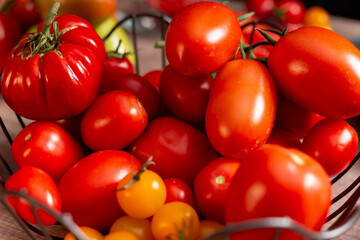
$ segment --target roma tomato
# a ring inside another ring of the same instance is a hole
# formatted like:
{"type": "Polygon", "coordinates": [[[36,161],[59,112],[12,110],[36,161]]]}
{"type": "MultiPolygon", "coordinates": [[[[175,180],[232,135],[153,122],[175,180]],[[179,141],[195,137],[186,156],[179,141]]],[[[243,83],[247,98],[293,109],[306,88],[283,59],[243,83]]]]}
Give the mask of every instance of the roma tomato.
{"type": "Polygon", "coordinates": [[[189,186],[193,186],[193,181],[197,173],[208,163],[217,158],[218,154],[214,151],[207,138],[203,133],[182,121],[171,117],[160,117],[153,120],[149,124],[145,132],[131,144],[127,150],[143,163],[147,161],[150,155],[153,157],[153,161],[156,164],[148,166],[148,169],[156,172],[163,178],[176,177],[186,182],[189,186]]]}
{"type": "Polygon", "coordinates": [[[200,213],[207,219],[215,220],[224,223],[225,204],[227,192],[229,188],[231,182],[235,174],[241,165],[240,161],[232,159],[228,159],[221,157],[211,162],[202,169],[197,175],[194,182],[194,191],[196,203],[200,213]]]}
{"type": "Polygon", "coordinates": [[[95,150],[123,149],[133,141],[143,132],[147,125],[148,121],[147,113],[137,97],[133,93],[117,90],[106,93],[98,97],[94,102],[87,110],[84,115],[81,122],[81,135],[84,142],[90,149],[95,150]]]}
{"type": "MultiPolygon", "coordinates": [[[[288,216],[311,230],[319,231],[325,222],[327,213],[331,202],[331,186],[329,177],[319,163],[311,157],[299,150],[286,148],[276,145],[266,144],[243,159],[242,165],[235,175],[229,188],[226,202],[225,217],[226,223],[237,223],[246,220],[269,217],[279,217],[288,216]]],[[[249,230],[231,235],[230,239],[253,240],[267,240],[273,239],[275,233],[275,229],[262,229],[260,230],[249,230]]],[[[304,239],[297,234],[284,230],[280,235],[278,239],[283,240],[304,239]]]]}
{"type": "MultiPolygon", "coordinates": [[[[61,210],[61,201],[58,189],[56,185],[52,179],[47,173],[40,169],[35,167],[28,166],[19,170],[10,176],[5,185],[6,190],[16,191],[25,190],[29,196],[33,198],[43,204],[47,207],[59,213],[61,210]]],[[[39,224],[36,219],[31,207],[27,201],[13,196],[8,196],[7,200],[17,214],[25,220],[31,223],[35,224],[39,224]]],[[[52,216],[44,210],[36,208],[36,212],[38,215],[42,224],[46,225],[50,225],[55,224],[57,220],[52,216]]]]}
{"type": "MultiPolygon", "coordinates": [[[[81,18],[71,15],[63,15],[54,20],[58,22],[59,30],[55,33],[49,34],[49,28],[44,28],[43,33],[46,33],[48,43],[43,45],[43,42],[35,42],[41,36],[40,32],[24,36],[21,44],[14,49],[4,68],[3,74],[1,80],[1,92],[6,102],[16,113],[27,118],[39,120],[54,120],[76,116],[85,110],[97,96],[100,86],[103,61],[105,57],[105,49],[101,39],[90,24],[81,18]],[[34,44],[40,47],[39,49],[29,48],[29,44],[34,44]],[[25,53],[22,58],[23,49],[25,49],[25,53]],[[54,38],[53,40],[49,42],[50,38],[54,38]]],[[[48,23],[51,24],[53,19],[47,19],[48,23]]]]}
{"type": "Polygon", "coordinates": [[[268,67],[277,84],[278,89],[288,98],[297,104],[311,111],[327,117],[344,119],[353,117],[360,114],[360,76],[357,71],[360,67],[360,51],[348,40],[336,33],[325,28],[308,26],[300,28],[285,35],[276,43],[268,58],[268,67]]]}
{"type": "Polygon", "coordinates": [[[185,76],[178,73],[169,65],[163,69],[160,79],[159,88],[160,86],[160,95],[163,102],[168,109],[178,118],[188,122],[204,122],[205,118],[206,107],[209,99],[210,88],[213,80],[210,76],[199,78],[194,78],[185,76]]]}
{"type": "Polygon", "coordinates": [[[276,89],[272,78],[265,66],[255,60],[239,59],[226,64],[218,73],[211,88],[209,101],[206,112],[205,122],[207,134],[210,142],[217,151],[222,155],[226,157],[240,159],[253,150],[265,143],[271,132],[275,118],[276,106],[276,89]]]}
{"type": "Polygon", "coordinates": [[[149,220],[147,219],[142,219],[131,217],[126,215],[121,217],[114,222],[110,229],[110,233],[118,231],[125,231],[130,232],[137,236],[139,239],[144,240],[153,240],[152,234],[151,231],[151,224],[149,220]]]}
{"type": "Polygon", "coordinates": [[[177,201],[185,202],[191,206],[195,209],[196,209],[195,204],[194,194],[190,187],[182,180],[177,178],[165,178],[164,181],[166,188],[166,199],[165,203],[167,203],[177,201]]]}
{"type": "Polygon", "coordinates": [[[111,225],[120,217],[125,215],[116,200],[116,190],[119,182],[128,174],[132,171],[138,171],[141,165],[137,159],[126,152],[117,150],[105,150],[91,154],[81,160],[68,170],[59,182],[58,186],[63,206],[63,212],[67,212],[71,213],[76,223],[81,226],[88,226],[102,232],[108,231],[111,225]]]}
{"type": "Polygon", "coordinates": [[[331,177],[339,173],[349,165],[355,156],[358,148],[358,137],[357,133],[353,127],[343,120],[331,119],[323,119],[316,124],[313,128],[311,128],[305,137],[301,149],[318,161],[324,168],[331,177]]]}
{"type": "Polygon", "coordinates": [[[53,179],[57,183],[67,170],[73,166],[74,164],[85,156],[81,146],[70,134],[56,124],[48,122],[39,122],[35,121],[26,126],[15,138],[11,148],[13,158],[15,162],[20,169],[29,166],[37,167],[48,173],[53,179]]]}
{"type": "Polygon", "coordinates": [[[228,61],[233,58],[242,38],[242,34],[240,26],[235,13],[231,9],[224,5],[219,3],[206,1],[200,1],[186,7],[172,19],[167,31],[165,41],[165,50],[166,56],[171,66],[178,72],[186,76],[199,77],[207,76],[215,72],[228,61]]]}

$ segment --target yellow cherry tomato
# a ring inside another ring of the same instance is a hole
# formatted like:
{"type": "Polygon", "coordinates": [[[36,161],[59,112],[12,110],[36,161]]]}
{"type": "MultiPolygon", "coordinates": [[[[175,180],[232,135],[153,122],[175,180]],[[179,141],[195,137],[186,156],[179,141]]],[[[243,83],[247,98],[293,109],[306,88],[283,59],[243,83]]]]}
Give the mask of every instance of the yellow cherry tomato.
{"type": "Polygon", "coordinates": [[[199,219],[198,215],[194,209],[189,205],[183,202],[175,201],[166,204],[157,211],[154,215],[151,222],[151,228],[153,236],[157,240],[178,240],[183,239],[192,240],[196,239],[199,234],[199,219]]]}
{"type": "MultiPolygon", "coordinates": [[[[123,190],[117,190],[117,199],[120,206],[124,212],[133,217],[138,218],[147,218],[152,216],[158,209],[164,205],[166,198],[166,187],[161,177],[156,173],[150,170],[146,170],[140,174],[140,179],[129,187],[123,190]]],[[[132,180],[132,175],[128,174],[126,177],[119,182],[118,189],[120,189],[129,184],[132,180]]]]}
{"type": "MultiPolygon", "coordinates": [[[[205,219],[205,220],[200,221],[199,230],[199,234],[197,239],[200,240],[204,239],[211,236],[216,233],[224,229],[224,225],[219,222],[212,220],[205,219]]],[[[218,240],[223,240],[227,238],[223,237],[219,237],[215,239],[218,240]]]]}
{"type": "Polygon", "coordinates": [[[132,233],[142,240],[153,240],[151,229],[150,221],[147,219],[142,219],[134,218],[130,216],[123,216],[114,222],[110,229],[110,234],[111,232],[122,231],[127,231],[132,233]]]}
{"type": "MultiPolygon", "coordinates": [[[[103,235],[99,232],[93,228],[84,226],[79,228],[81,228],[81,229],[87,237],[93,240],[98,240],[103,239],[103,235]]],[[[65,240],[76,240],[75,236],[70,232],[68,233],[67,233],[64,239],[65,240]]]]}
{"type": "Polygon", "coordinates": [[[139,240],[141,239],[137,237],[132,233],[125,231],[118,231],[110,233],[103,238],[103,240],[139,240]]]}
{"type": "Polygon", "coordinates": [[[311,6],[313,7],[309,7],[306,11],[304,22],[304,25],[307,26],[317,26],[329,29],[331,29],[330,19],[330,15],[328,11],[325,9],[319,6],[311,6]]]}

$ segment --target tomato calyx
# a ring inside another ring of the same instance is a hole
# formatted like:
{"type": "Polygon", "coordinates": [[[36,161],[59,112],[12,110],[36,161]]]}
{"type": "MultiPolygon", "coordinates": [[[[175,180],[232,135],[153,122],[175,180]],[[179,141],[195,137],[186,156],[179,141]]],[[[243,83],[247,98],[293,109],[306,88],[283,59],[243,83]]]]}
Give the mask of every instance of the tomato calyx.
{"type": "Polygon", "coordinates": [[[124,53],[120,53],[119,49],[120,49],[122,43],[122,39],[120,39],[117,46],[115,50],[111,51],[107,51],[107,56],[110,58],[116,58],[122,60],[124,59],[129,55],[134,53],[125,51],[124,53]]]}
{"type": "Polygon", "coordinates": [[[244,21],[252,17],[255,13],[256,12],[248,12],[250,13],[246,13],[242,15],[237,18],[239,22],[240,22],[244,21]]]}

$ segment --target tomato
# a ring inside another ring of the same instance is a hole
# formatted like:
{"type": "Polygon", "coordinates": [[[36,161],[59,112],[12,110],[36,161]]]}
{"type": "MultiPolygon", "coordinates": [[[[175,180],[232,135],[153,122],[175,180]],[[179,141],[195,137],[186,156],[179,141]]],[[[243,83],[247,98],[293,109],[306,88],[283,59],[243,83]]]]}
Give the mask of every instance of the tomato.
{"type": "Polygon", "coordinates": [[[276,2],[273,14],[278,18],[280,19],[280,21],[286,25],[287,23],[294,24],[300,24],[304,22],[305,16],[306,8],[303,2],[299,0],[283,0],[279,1],[276,1],[276,2]]]}
{"type": "MultiPolygon", "coordinates": [[[[212,220],[204,219],[206,220],[201,220],[199,226],[199,233],[198,240],[205,239],[220,231],[224,229],[224,225],[216,221],[212,220]]],[[[214,239],[215,240],[222,240],[226,238],[219,237],[214,239]]]]}
{"type": "Polygon", "coordinates": [[[358,145],[358,135],[354,128],[345,121],[337,119],[323,119],[316,124],[307,134],[304,139],[301,149],[319,162],[330,176],[333,176],[339,173],[349,165],[357,153],[358,145]]]}
{"type": "MultiPolygon", "coordinates": [[[[99,240],[103,239],[103,235],[101,233],[94,229],[89,227],[83,227],[85,226],[81,227],[80,228],[87,237],[92,240],[99,240]]],[[[64,240],[76,240],[75,236],[70,232],[66,234],[64,240]]]]}
{"type": "Polygon", "coordinates": [[[61,119],[54,121],[51,122],[54,123],[62,128],[70,134],[78,141],[81,143],[82,143],[81,132],[80,133],[81,120],[83,116],[83,114],[81,114],[71,118],[61,119]]]}
{"type": "Polygon", "coordinates": [[[178,14],[171,21],[166,34],[165,43],[165,50],[166,56],[171,66],[179,73],[187,76],[198,77],[207,76],[215,72],[228,61],[233,58],[242,38],[241,28],[235,13],[231,9],[224,5],[216,2],[200,1],[186,7],[178,14]]]}
{"type": "Polygon", "coordinates": [[[277,97],[277,109],[275,123],[275,127],[285,130],[295,135],[297,138],[302,139],[311,128],[324,117],[320,115],[310,111],[294,103],[288,99],[278,92],[277,97]]]}
{"type": "MultiPolygon", "coordinates": [[[[4,67],[1,84],[1,92],[5,101],[15,112],[24,117],[39,120],[54,120],[76,116],[85,110],[97,96],[100,87],[102,67],[105,54],[104,46],[101,39],[90,24],[78,17],[71,15],[64,15],[54,19],[59,24],[59,37],[50,43],[55,45],[56,49],[48,51],[45,45],[38,51],[27,49],[23,59],[21,55],[25,44],[30,44],[30,39],[26,40],[16,47],[4,67]]],[[[41,35],[39,33],[35,33],[29,36],[41,35]]]]}
{"type": "MultiPolygon", "coordinates": [[[[93,24],[95,24],[115,14],[116,6],[116,0],[61,0],[61,6],[58,13],[59,15],[68,14],[73,14],[85,19],[93,24]]],[[[58,1],[54,0],[36,0],[37,7],[43,18],[46,17],[52,5],[58,1]]]]}
{"type": "Polygon", "coordinates": [[[360,67],[360,51],[348,40],[332,31],[324,28],[307,26],[296,30],[285,35],[276,43],[268,58],[268,66],[270,71],[276,82],[278,89],[287,97],[295,103],[311,111],[327,117],[336,118],[348,118],[356,116],[360,114],[360,76],[357,71],[360,67]]]}
{"type": "Polygon", "coordinates": [[[258,18],[262,19],[268,17],[272,14],[275,4],[275,0],[245,0],[245,3],[247,8],[250,12],[254,12],[258,18]]]}
{"type": "MultiPolygon", "coordinates": [[[[61,201],[58,189],[56,185],[52,179],[47,173],[40,169],[35,167],[28,166],[19,170],[13,174],[9,177],[5,184],[5,189],[7,190],[16,191],[25,190],[28,195],[29,196],[43,204],[47,207],[58,213],[61,211],[61,201]]],[[[7,196],[7,200],[17,214],[22,218],[30,223],[39,224],[36,219],[33,212],[31,207],[27,201],[21,198],[11,196],[7,196]]],[[[55,224],[57,220],[52,216],[44,210],[36,208],[35,207],[36,211],[42,224],[47,225],[51,225],[55,224]]]]}
{"type": "Polygon", "coordinates": [[[185,76],[178,73],[169,65],[163,69],[159,84],[161,99],[169,110],[178,118],[188,122],[204,122],[207,103],[209,98],[210,88],[213,80],[210,76],[199,78],[194,78],[185,76]]]}
{"type": "Polygon", "coordinates": [[[12,16],[8,14],[0,13],[0,30],[3,34],[0,34],[0,72],[2,72],[4,66],[7,60],[7,59],[11,52],[11,50],[18,42],[20,38],[22,33],[20,24],[17,19],[12,16]]]}
{"type": "Polygon", "coordinates": [[[81,160],[68,170],[59,182],[58,186],[63,206],[63,212],[68,212],[73,215],[74,222],[81,226],[88,226],[102,232],[108,231],[115,220],[124,215],[124,213],[119,206],[116,199],[116,190],[119,182],[131,171],[137,171],[141,168],[138,160],[127,152],[116,150],[105,150],[96,152],[89,155],[81,160]]]}
{"type": "Polygon", "coordinates": [[[67,132],[56,124],[48,122],[39,122],[35,121],[26,126],[15,138],[11,148],[13,159],[19,168],[23,168],[27,166],[31,166],[39,168],[48,173],[56,184],[69,168],[70,168],[85,155],[79,143],[67,132]]]}
{"type": "Polygon", "coordinates": [[[266,68],[262,64],[255,60],[239,59],[226,64],[218,73],[211,88],[209,101],[206,112],[205,122],[206,130],[209,140],[214,148],[222,155],[226,157],[240,159],[253,150],[264,144],[269,136],[275,119],[276,105],[276,92],[275,85],[271,76],[266,68]]]}
{"type": "Polygon", "coordinates": [[[183,180],[176,178],[165,178],[164,181],[166,188],[166,199],[165,203],[167,203],[177,201],[185,202],[191,206],[195,209],[196,208],[195,203],[194,194],[190,187],[183,180]]]}
{"type": "Polygon", "coordinates": [[[199,218],[195,210],[189,205],[185,203],[181,202],[172,202],[166,204],[156,212],[152,219],[151,224],[151,228],[153,235],[156,240],[169,240],[167,239],[175,240],[182,239],[195,240],[199,232],[199,218]]]}
{"type": "MultiPolygon", "coordinates": [[[[227,197],[225,213],[225,220],[227,224],[232,223],[236,223],[252,219],[268,217],[289,217],[308,228],[317,231],[319,231],[325,222],[327,213],[331,202],[331,186],[329,177],[319,163],[311,157],[304,153],[298,150],[285,148],[278,145],[266,144],[243,159],[241,168],[236,173],[229,188],[227,197]]],[[[256,229],[230,235],[230,239],[255,240],[273,239],[276,229],[256,229]]],[[[280,235],[278,239],[283,240],[303,239],[295,234],[285,230],[280,235]]]]}
{"type": "Polygon", "coordinates": [[[159,90],[160,92],[159,87],[160,78],[162,71],[163,70],[153,70],[151,71],[146,73],[143,77],[151,83],[159,93],[159,90]]]}
{"type": "Polygon", "coordinates": [[[318,6],[312,6],[308,8],[307,7],[305,15],[304,24],[306,26],[317,26],[327,28],[331,30],[331,27],[330,14],[325,8],[318,6]]]}
{"type": "Polygon", "coordinates": [[[105,236],[102,240],[134,240],[141,240],[138,238],[132,233],[125,231],[117,231],[115,232],[109,233],[109,234],[105,236]]]}
{"type": "Polygon", "coordinates": [[[301,139],[293,134],[285,130],[277,128],[273,128],[271,133],[269,137],[266,142],[267,143],[276,144],[280,145],[284,147],[293,148],[300,148],[301,143],[301,139]]]}
{"type": "Polygon", "coordinates": [[[127,185],[131,183],[133,179],[133,175],[129,174],[119,182],[117,190],[117,200],[120,206],[127,215],[137,218],[147,218],[153,216],[158,209],[164,205],[166,197],[166,188],[164,183],[161,177],[156,173],[150,170],[146,170],[140,174],[139,180],[127,187],[127,185]],[[128,187],[126,189],[121,188],[128,187]]]}
{"type": "Polygon", "coordinates": [[[175,15],[179,12],[185,7],[195,2],[197,0],[149,0],[147,1],[150,6],[155,8],[161,12],[170,16],[174,16],[175,15]]]}
{"type": "Polygon", "coordinates": [[[137,138],[144,130],[146,128],[148,120],[147,113],[137,97],[131,93],[118,90],[114,90],[98,97],[94,102],[87,110],[84,115],[81,122],[81,133],[84,143],[93,150],[120,149],[124,148],[137,138]]]}
{"type": "Polygon", "coordinates": [[[151,121],[143,134],[139,137],[129,146],[128,151],[143,163],[147,161],[151,155],[155,164],[148,167],[148,169],[156,172],[163,178],[176,177],[186,182],[189,186],[193,186],[193,181],[198,171],[199,171],[208,163],[218,157],[218,154],[214,151],[205,135],[191,126],[177,119],[170,117],[160,117],[151,121]]]}
{"type": "Polygon", "coordinates": [[[215,220],[220,222],[224,222],[225,203],[227,191],[228,191],[230,184],[235,174],[241,165],[240,161],[221,157],[211,162],[202,169],[197,175],[194,182],[194,189],[195,199],[200,213],[207,219],[215,220]]]}
{"type": "Polygon", "coordinates": [[[127,91],[133,93],[137,97],[138,97],[145,109],[149,118],[149,119],[153,119],[159,113],[160,107],[160,95],[152,85],[144,78],[137,74],[132,73],[128,73],[117,77],[114,81],[108,82],[107,86],[102,90],[106,91],[115,90],[120,90],[127,91]]]}
{"type": "Polygon", "coordinates": [[[153,240],[152,234],[151,231],[151,224],[149,220],[147,219],[141,219],[135,218],[128,216],[122,216],[114,222],[110,229],[110,233],[118,231],[127,231],[132,233],[142,240],[153,240]]]}

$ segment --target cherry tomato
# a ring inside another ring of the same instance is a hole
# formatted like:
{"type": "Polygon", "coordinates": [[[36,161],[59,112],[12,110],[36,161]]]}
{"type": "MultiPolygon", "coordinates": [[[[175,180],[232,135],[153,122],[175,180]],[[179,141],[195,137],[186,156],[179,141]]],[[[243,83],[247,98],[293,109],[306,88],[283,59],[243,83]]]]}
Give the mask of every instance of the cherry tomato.
{"type": "MultiPolygon", "coordinates": [[[[199,234],[197,239],[200,240],[205,239],[220,231],[224,229],[224,225],[219,222],[212,220],[204,219],[206,220],[201,220],[199,226],[199,234]]],[[[225,240],[225,237],[217,237],[219,238],[215,238],[214,240],[225,240]]]]}
{"type": "Polygon", "coordinates": [[[124,215],[124,213],[119,206],[116,199],[116,190],[119,182],[131,171],[137,171],[141,168],[138,160],[127,152],[116,150],[105,150],[93,153],[82,159],[66,172],[58,184],[60,194],[63,205],[63,212],[67,212],[71,213],[76,223],[81,226],[88,226],[94,228],[99,231],[104,232],[108,231],[115,220],[124,215]]]}
{"type": "Polygon", "coordinates": [[[280,145],[284,147],[293,148],[300,148],[301,144],[301,139],[293,134],[285,130],[277,128],[273,128],[271,133],[269,137],[266,142],[267,143],[275,144],[280,145]]]}
{"type": "Polygon", "coordinates": [[[35,121],[26,126],[15,138],[11,148],[13,159],[19,168],[23,168],[27,166],[31,166],[39,168],[48,173],[56,183],[57,183],[67,170],[73,166],[78,161],[84,157],[85,155],[79,143],[67,132],[56,124],[48,122],[39,122],[35,121]]]}
{"type": "Polygon", "coordinates": [[[171,21],[166,34],[165,43],[165,50],[166,56],[171,66],[178,72],[186,76],[199,77],[207,76],[215,72],[228,61],[233,58],[242,38],[241,28],[235,13],[231,9],[224,5],[216,2],[200,1],[186,7],[178,14],[171,21]]]}
{"type": "Polygon", "coordinates": [[[141,219],[128,216],[122,216],[114,222],[110,229],[110,233],[118,231],[127,231],[132,233],[142,240],[153,240],[152,234],[151,231],[151,224],[149,220],[147,219],[141,219]]]}
{"type": "Polygon", "coordinates": [[[311,111],[327,117],[336,118],[350,118],[360,114],[360,76],[357,71],[360,67],[360,51],[348,40],[332,31],[324,28],[307,26],[291,32],[282,37],[275,45],[268,58],[268,66],[270,71],[276,82],[278,88],[284,95],[295,103],[311,111]]]}
{"type": "Polygon", "coordinates": [[[166,197],[166,188],[164,183],[161,177],[156,173],[150,170],[146,170],[140,174],[140,178],[134,183],[125,189],[122,189],[132,182],[133,176],[129,174],[119,182],[117,190],[117,200],[120,206],[124,212],[130,216],[137,218],[147,218],[153,216],[158,209],[164,205],[166,197]]]}
{"type": "Polygon", "coordinates": [[[317,26],[327,28],[331,30],[330,14],[325,8],[318,6],[312,6],[308,8],[307,7],[305,15],[304,24],[306,26],[317,26]]]}
{"type": "Polygon", "coordinates": [[[159,93],[160,90],[159,89],[159,83],[162,70],[152,70],[154,71],[147,72],[143,77],[151,83],[159,93]]]}
{"type": "MultiPolygon", "coordinates": [[[[241,167],[235,175],[228,191],[225,214],[226,223],[235,223],[247,220],[266,217],[280,217],[287,216],[298,222],[306,227],[315,231],[319,231],[325,222],[331,200],[331,186],[329,177],[319,163],[311,157],[299,150],[285,148],[278,145],[266,144],[243,159],[241,167]]],[[[272,239],[275,233],[275,229],[260,229],[255,230],[250,230],[239,233],[232,234],[230,239],[253,240],[257,240],[272,239]]],[[[299,235],[286,230],[280,233],[279,240],[288,240],[299,239],[299,235]]]]}
{"type": "Polygon", "coordinates": [[[124,231],[118,231],[110,233],[109,234],[105,236],[102,240],[134,240],[141,240],[136,235],[130,232],[124,231]]]}
{"type": "Polygon", "coordinates": [[[272,78],[267,69],[259,61],[244,59],[240,59],[234,61],[228,62],[218,73],[211,88],[209,101],[206,112],[205,124],[208,137],[213,147],[222,155],[226,157],[240,159],[251,151],[259,147],[265,143],[270,134],[275,119],[276,105],[276,89],[272,78]]]}
{"type": "MultiPolygon", "coordinates": [[[[40,169],[35,167],[28,166],[19,170],[10,176],[5,185],[6,190],[16,191],[25,190],[29,196],[40,202],[49,208],[53,209],[55,212],[59,213],[61,210],[61,201],[58,189],[56,185],[52,179],[47,173],[40,169]]],[[[35,224],[39,224],[36,219],[31,207],[27,201],[23,199],[17,197],[9,196],[7,199],[9,203],[17,214],[25,220],[31,223],[35,224]]],[[[52,216],[44,210],[36,208],[36,212],[38,215],[42,224],[47,225],[51,225],[55,224],[57,220],[52,216]]]]}
{"type": "Polygon", "coordinates": [[[195,210],[189,205],[185,203],[181,202],[172,202],[166,204],[156,212],[152,219],[151,224],[151,228],[153,235],[156,240],[176,240],[185,239],[192,240],[196,239],[199,233],[199,218],[195,210]],[[179,237],[183,235],[183,238],[179,237]]]}
{"type": "Polygon", "coordinates": [[[137,138],[145,129],[148,121],[147,114],[143,106],[135,95],[129,92],[114,90],[98,97],[85,113],[81,122],[81,134],[85,144],[93,150],[120,149],[124,148],[137,138]]]}
{"type": "Polygon", "coordinates": [[[279,1],[276,1],[275,7],[273,13],[280,21],[286,25],[287,23],[294,24],[301,24],[304,22],[305,16],[306,8],[303,2],[299,0],[283,0],[279,1]]]}
{"type": "Polygon", "coordinates": [[[193,186],[193,181],[198,171],[199,171],[209,162],[217,158],[218,154],[214,151],[205,135],[191,126],[177,119],[170,117],[160,117],[153,120],[149,124],[145,132],[129,146],[128,151],[143,163],[148,160],[149,156],[152,156],[155,163],[155,165],[151,165],[147,168],[156,172],[163,178],[176,177],[186,182],[189,186],[193,186]]]}
{"type": "Polygon", "coordinates": [[[224,218],[226,195],[229,188],[231,182],[235,174],[241,165],[240,161],[232,159],[228,159],[221,157],[211,162],[200,171],[197,175],[194,182],[194,187],[195,199],[200,213],[207,219],[215,220],[224,223],[224,218]]]}
{"type": "Polygon", "coordinates": [[[330,176],[333,176],[339,173],[349,165],[357,153],[358,145],[358,137],[357,133],[353,127],[343,120],[331,119],[323,119],[316,124],[307,134],[304,139],[301,149],[319,162],[330,176]]]}
{"type": "Polygon", "coordinates": [[[178,118],[188,122],[204,122],[206,109],[209,98],[210,88],[213,80],[210,76],[199,78],[194,78],[185,76],[178,73],[169,65],[163,69],[161,76],[159,85],[160,89],[160,95],[162,100],[168,109],[178,118]]]}
{"type": "Polygon", "coordinates": [[[176,178],[165,178],[164,181],[166,188],[166,199],[165,203],[167,203],[175,201],[179,201],[187,203],[195,209],[195,203],[194,194],[191,189],[183,180],[176,178]]]}
{"type": "Polygon", "coordinates": [[[246,3],[247,8],[250,12],[254,12],[258,18],[262,19],[268,17],[272,14],[275,4],[275,0],[245,0],[245,5],[246,3]]]}
{"type": "MultiPolygon", "coordinates": [[[[99,240],[103,239],[103,235],[95,229],[93,228],[82,226],[84,227],[80,227],[80,228],[87,237],[92,240],[99,240]]],[[[64,240],[76,240],[75,236],[70,232],[66,234],[64,240]]]]}

